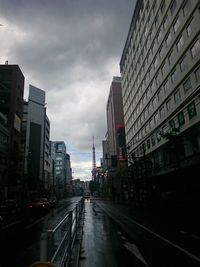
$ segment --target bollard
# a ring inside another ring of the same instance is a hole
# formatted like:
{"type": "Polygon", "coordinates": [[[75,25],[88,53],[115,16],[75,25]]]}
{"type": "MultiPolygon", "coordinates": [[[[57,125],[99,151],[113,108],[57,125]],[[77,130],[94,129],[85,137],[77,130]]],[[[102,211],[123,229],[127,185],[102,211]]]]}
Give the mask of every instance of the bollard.
{"type": "Polygon", "coordinates": [[[42,233],[40,239],[40,260],[42,261],[46,261],[47,259],[47,251],[48,241],[48,237],[47,233],[42,233]]]}

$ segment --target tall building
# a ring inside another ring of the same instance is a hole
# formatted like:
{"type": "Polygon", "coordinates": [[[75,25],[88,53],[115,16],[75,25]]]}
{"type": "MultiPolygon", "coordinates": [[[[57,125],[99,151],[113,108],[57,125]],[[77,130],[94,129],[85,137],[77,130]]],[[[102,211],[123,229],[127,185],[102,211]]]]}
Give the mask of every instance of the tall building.
{"type": "Polygon", "coordinates": [[[66,146],[64,142],[62,141],[53,141],[51,142],[52,146],[52,153],[54,154],[55,158],[55,188],[56,194],[58,198],[62,198],[66,196],[67,190],[67,159],[68,157],[66,155],[66,146]]]}
{"type": "MultiPolygon", "coordinates": [[[[101,176],[98,177],[100,182],[101,190],[102,193],[107,195],[112,198],[119,198],[122,192],[123,182],[121,178],[118,174],[120,168],[126,166],[126,148],[125,137],[124,122],[123,107],[122,98],[121,77],[113,77],[108,98],[106,107],[107,123],[107,132],[106,136],[107,140],[103,144],[103,152],[104,156],[103,161],[106,165],[106,175],[102,172],[101,176]],[[106,188],[103,187],[106,185],[106,188]]],[[[104,171],[105,170],[105,166],[103,166],[104,171]]]]}
{"type": "Polygon", "coordinates": [[[20,152],[21,132],[21,127],[23,104],[24,82],[24,76],[20,69],[18,65],[8,65],[7,61],[5,65],[0,65],[0,113],[4,115],[0,116],[3,120],[4,134],[3,132],[4,137],[3,138],[7,140],[7,152],[8,159],[4,158],[0,161],[5,165],[1,170],[0,176],[4,181],[5,193],[7,197],[13,198],[17,196],[21,182],[21,179],[19,171],[19,156],[20,152]],[[8,132],[7,134],[4,129],[7,128],[8,132]]]}
{"type": "MultiPolygon", "coordinates": [[[[144,157],[148,160],[148,166],[143,165],[143,169],[156,178],[159,175],[163,175],[162,180],[166,187],[173,188],[177,177],[189,177],[189,173],[193,173],[199,164],[200,142],[200,69],[200,4],[198,0],[191,0],[181,1],[176,0],[148,1],[138,0],[136,4],[130,27],[120,63],[120,70],[122,78],[122,89],[124,116],[125,120],[126,140],[129,157],[134,160],[144,157]]],[[[183,180],[177,181],[177,186],[180,188],[183,180]]],[[[193,177],[189,178],[195,180],[194,184],[200,183],[193,177]]],[[[136,176],[141,174],[135,172],[136,176]]]]}
{"type": "Polygon", "coordinates": [[[24,173],[28,179],[29,189],[36,190],[41,193],[45,190],[48,185],[48,181],[47,180],[49,176],[48,173],[50,171],[49,154],[50,147],[49,146],[49,120],[46,114],[45,99],[45,92],[42,90],[31,85],[29,87],[29,96],[28,103],[24,103],[24,117],[23,122],[26,127],[26,133],[25,160],[24,173]]]}
{"type": "Polygon", "coordinates": [[[113,77],[113,79],[110,88],[109,96],[107,102],[106,108],[107,120],[107,134],[108,150],[107,157],[108,163],[108,167],[112,167],[113,163],[114,164],[116,168],[117,163],[117,159],[121,159],[121,156],[125,158],[125,150],[124,152],[125,144],[125,131],[123,136],[124,140],[122,143],[119,143],[119,129],[125,128],[124,127],[124,121],[123,108],[122,97],[121,78],[119,77],[113,77]],[[112,158],[113,160],[110,159],[112,158]]]}

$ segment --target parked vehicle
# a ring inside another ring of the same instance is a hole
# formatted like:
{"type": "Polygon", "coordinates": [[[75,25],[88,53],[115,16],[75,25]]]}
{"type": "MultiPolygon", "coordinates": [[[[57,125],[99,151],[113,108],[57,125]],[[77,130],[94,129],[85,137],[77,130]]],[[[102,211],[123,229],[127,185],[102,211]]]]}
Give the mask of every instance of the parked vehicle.
{"type": "Polygon", "coordinates": [[[56,207],[58,203],[56,196],[53,196],[49,198],[49,202],[51,207],[56,207]]]}
{"type": "Polygon", "coordinates": [[[39,212],[37,213],[45,212],[49,211],[50,207],[50,204],[47,198],[38,198],[33,201],[29,203],[28,207],[30,212],[31,212],[31,211],[35,213],[39,212]]]}

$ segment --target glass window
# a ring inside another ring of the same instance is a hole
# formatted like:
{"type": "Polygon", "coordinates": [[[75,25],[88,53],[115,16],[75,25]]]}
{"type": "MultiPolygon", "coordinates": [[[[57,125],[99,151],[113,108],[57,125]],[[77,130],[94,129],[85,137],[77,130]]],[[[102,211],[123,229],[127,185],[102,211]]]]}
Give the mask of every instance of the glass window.
{"type": "Polygon", "coordinates": [[[180,64],[180,68],[182,72],[187,69],[187,56],[186,55],[181,59],[180,64]]]}
{"type": "Polygon", "coordinates": [[[165,114],[165,110],[163,105],[160,110],[160,117],[161,119],[164,118],[165,114]]]}
{"type": "Polygon", "coordinates": [[[192,87],[192,85],[190,77],[183,83],[183,86],[185,93],[191,89],[192,87]]]}
{"type": "Polygon", "coordinates": [[[166,106],[167,112],[170,112],[172,108],[172,101],[170,97],[169,99],[166,103],[166,106]]]}
{"type": "Polygon", "coordinates": [[[182,111],[177,115],[179,126],[179,127],[183,125],[184,123],[185,125],[185,120],[183,111],[182,111]]]}
{"type": "Polygon", "coordinates": [[[200,81],[200,67],[198,67],[195,71],[195,73],[196,81],[200,81]]]}
{"type": "Polygon", "coordinates": [[[171,80],[173,84],[174,83],[176,78],[176,72],[177,74],[176,69],[172,72],[171,76],[171,80]]]}
{"type": "Polygon", "coordinates": [[[190,119],[192,119],[195,115],[196,117],[196,113],[197,114],[195,105],[194,101],[190,103],[187,107],[189,118],[190,119]]]}
{"type": "Polygon", "coordinates": [[[172,39],[171,32],[170,32],[167,37],[166,40],[166,44],[168,47],[172,39]]]}
{"type": "Polygon", "coordinates": [[[176,104],[180,102],[181,98],[180,89],[178,89],[174,94],[174,100],[176,104]]]}
{"type": "Polygon", "coordinates": [[[182,35],[177,43],[177,50],[180,51],[180,50],[183,46],[184,44],[184,40],[182,35]]]}
{"type": "Polygon", "coordinates": [[[176,0],[173,0],[171,4],[170,9],[172,16],[175,12],[175,10],[177,5],[176,0]]]}
{"type": "Polygon", "coordinates": [[[174,27],[174,31],[175,33],[178,29],[180,25],[180,21],[179,16],[176,20],[176,22],[174,24],[173,29],[174,27]]]}
{"type": "Polygon", "coordinates": [[[173,59],[174,55],[174,51],[173,48],[170,52],[170,53],[168,57],[169,64],[172,64],[173,59]]]}
{"type": "Polygon", "coordinates": [[[192,56],[193,58],[199,53],[200,49],[200,43],[199,38],[195,43],[191,49],[192,56]]]}
{"type": "Polygon", "coordinates": [[[174,130],[175,128],[175,123],[174,119],[171,119],[169,122],[169,126],[171,130],[174,130]]]}
{"type": "Polygon", "coordinates": [[[148,139],[147,142],[147,148],[150,149],[150,139],[148,139]]]}
{"type": "Polygon", "coordinates": [[[192,32],[191,23],[186,27],[186,29],[188,37],[190,36],[192,32]]]}
{"type": "Polygon", "coordinates": [[[153,135],[151,137],[151,141],[153,147],[155,144],[155,136],[153,135]]]}
{"type": "Polygon", "coordinates": [[[167,15],[164,19],[163,24],[163,28],[166,29],[167,27],[167,15]]]}
{"type": "Polygon", "coordinates": [[[187,0],[185,3],[185,4],[183,8],[184,17],[185,16],[187,16],[189,12],[191,5],[190,0],[187,0]]]}
{"type": "Polygon", "coordinates": [[[166,6],[165,1],[166,0],[163,0],[161,4],[161,5],[160,9],[162,14],[163,14],[166,6]]]}

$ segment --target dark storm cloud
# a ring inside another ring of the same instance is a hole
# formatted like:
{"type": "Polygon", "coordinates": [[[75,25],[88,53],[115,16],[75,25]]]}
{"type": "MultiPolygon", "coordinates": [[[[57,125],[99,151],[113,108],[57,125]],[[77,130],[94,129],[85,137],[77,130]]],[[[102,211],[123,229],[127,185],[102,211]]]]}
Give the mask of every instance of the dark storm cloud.
{"type": "Polygon", "coordinates": [[[51,139],[63,140],[69,142],[82,151],[91,148],[92,135],[96,136],[96,147],[101,151],[101,140],[104,139],[106,128],[106,119],[105,112],[107,99],[112,77],[119,74],[119,62],[125,42],[134,7],[135,0],[39,0],[0,0],[0,24],[4,25],[0,30],[1,45],[0,50],[0,60],[7,60],[20,66],[26,78],[26,96],[29,82],[34,85],[46,91],[47,111],[51,121],[51,139]]]}

